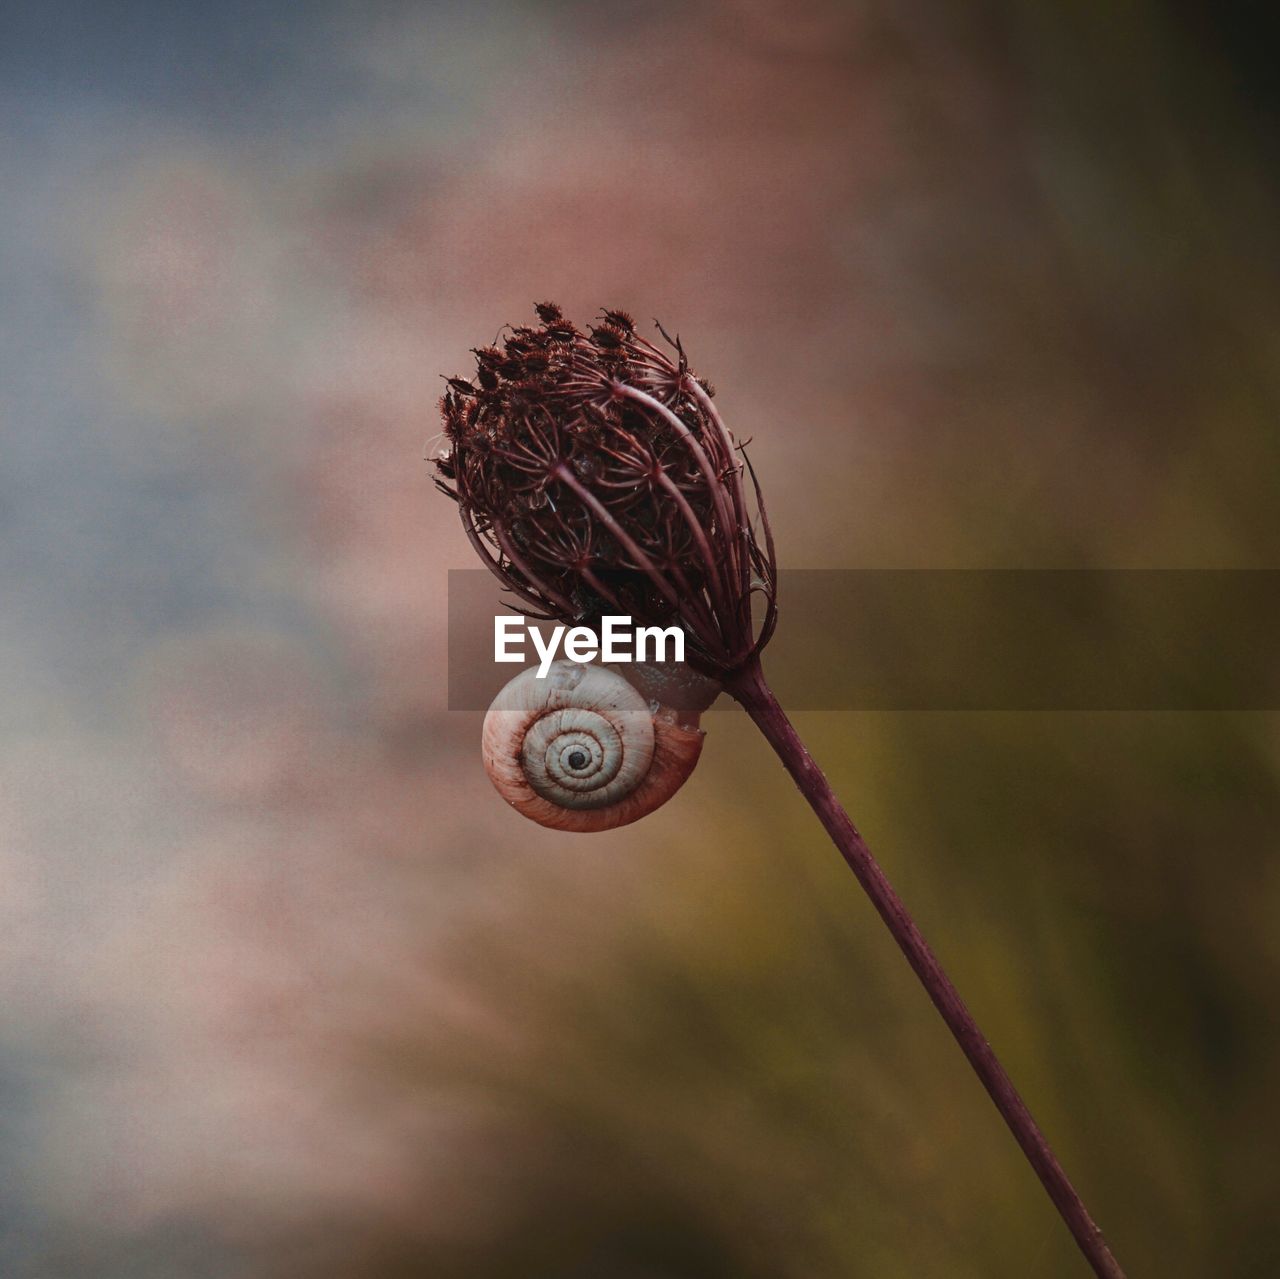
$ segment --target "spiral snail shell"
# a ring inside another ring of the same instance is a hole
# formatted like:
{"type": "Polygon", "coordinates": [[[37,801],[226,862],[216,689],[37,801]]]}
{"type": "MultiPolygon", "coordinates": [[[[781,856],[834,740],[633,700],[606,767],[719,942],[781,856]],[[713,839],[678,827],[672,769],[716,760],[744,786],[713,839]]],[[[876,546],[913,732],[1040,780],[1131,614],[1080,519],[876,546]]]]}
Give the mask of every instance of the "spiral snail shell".
{"type": "Polygon", "coordinates": [[[482,732],[482,750],[486,771],[499,793],[524,816],[553,829],[583,832],[609,830],[637,820],[662,805],[689,777],[701,753],[704,734],[697,726],[698,710],[677,710],[649,700],[616,670],[561,660],[553,663],[544,679],[531,667],[503,687],[486,714],[482,732]]]}

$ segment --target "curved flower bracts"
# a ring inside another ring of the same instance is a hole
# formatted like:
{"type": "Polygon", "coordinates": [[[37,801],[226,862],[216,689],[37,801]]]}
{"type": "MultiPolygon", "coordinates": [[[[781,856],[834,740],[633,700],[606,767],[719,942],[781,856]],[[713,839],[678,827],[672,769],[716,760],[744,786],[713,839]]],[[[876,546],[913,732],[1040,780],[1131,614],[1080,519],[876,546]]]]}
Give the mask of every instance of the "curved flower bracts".
{"type": "Polygon", "coordinates": [[[630,615],[637,625],[682,625],[689,662],[705,674],[721,679],[751,662],[772,636],[776,620],[776,560],[766,510],[750,464],[716,409],[712,385],[690,371],[682,344],[657,326],[668,351],[639,335],[630,314],[604,310],[599,324],[582,333],[553,303],[538,304],[539,327],[514,327],[501,345],[477,348],[474,379],[451,377],[441,403],[447,446],[436,460],[438,487],[457,501],[464,528],[482,558],[533,617],[592,625],[604,614],[630,615]]]}

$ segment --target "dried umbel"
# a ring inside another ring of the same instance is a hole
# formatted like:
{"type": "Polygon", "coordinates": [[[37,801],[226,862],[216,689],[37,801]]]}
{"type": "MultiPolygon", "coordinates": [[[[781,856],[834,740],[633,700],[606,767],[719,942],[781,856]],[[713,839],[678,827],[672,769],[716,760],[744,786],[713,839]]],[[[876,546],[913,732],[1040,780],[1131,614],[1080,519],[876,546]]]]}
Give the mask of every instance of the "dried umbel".
{"type": "Polygon", "coordinates": [[[486,563],[532,616],[592,625],[604,614],[630,615],[637,625],[680,625],[686,630],[686,659],[702,673],[720,678],[749,664],[772,635],[776,617],[776,563],[766,514],[752,470],[713,403],[712,386],[689,370],[682,344],[659,330],[669,350],[640,336],[630,315],[618,310],[603,311],[599,324],[580,332],[553,303],[538,305],[539,325],[513,328],[499,346],[477,348],[473,378],[451,377],[441,403],[447,445],[436,460],[439,487],[457,501],[465,531],[486,563]]]}

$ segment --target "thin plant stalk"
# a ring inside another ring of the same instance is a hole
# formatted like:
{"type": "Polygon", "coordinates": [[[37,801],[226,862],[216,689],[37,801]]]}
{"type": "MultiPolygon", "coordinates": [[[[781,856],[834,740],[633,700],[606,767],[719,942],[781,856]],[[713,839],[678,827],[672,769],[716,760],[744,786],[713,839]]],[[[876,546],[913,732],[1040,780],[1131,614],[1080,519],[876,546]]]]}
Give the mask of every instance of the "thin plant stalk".
{"type": "Polygon", "coordinates": [[[741,704],[773,748],[880,915],[997,1108],[1099,1279],[1124,1279],[1124,1273],[1046,1139],[975,1020],[810,753],[767,683],[758,657],[726,681],[726,690],[741,704]]]}

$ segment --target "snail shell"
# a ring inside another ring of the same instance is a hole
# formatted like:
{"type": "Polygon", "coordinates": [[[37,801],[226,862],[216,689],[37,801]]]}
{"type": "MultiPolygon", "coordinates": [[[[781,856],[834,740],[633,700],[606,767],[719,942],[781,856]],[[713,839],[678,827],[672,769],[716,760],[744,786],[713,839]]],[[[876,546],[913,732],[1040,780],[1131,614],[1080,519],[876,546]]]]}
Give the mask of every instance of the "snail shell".
{"type": "Polygon", "coordinates": [[[689,777],[701,752],[704,734],[697,726],[697,714],[682,713],[649,701],[615,670],[558,660],[542,679],[532,667],[514,678],[498,694],[486,715],[482,732],[482,750],[487,773],[500,794],[522,814],[544,826],[567,831],[602,831],[631,823],[662,805],[689,777]]]}

